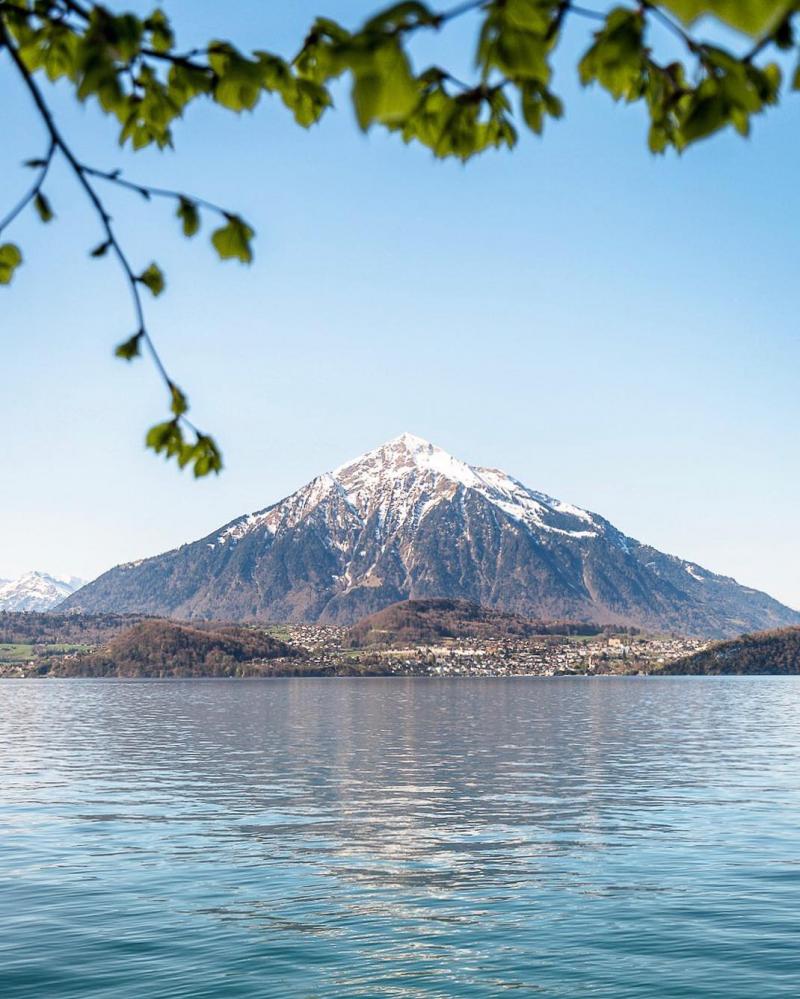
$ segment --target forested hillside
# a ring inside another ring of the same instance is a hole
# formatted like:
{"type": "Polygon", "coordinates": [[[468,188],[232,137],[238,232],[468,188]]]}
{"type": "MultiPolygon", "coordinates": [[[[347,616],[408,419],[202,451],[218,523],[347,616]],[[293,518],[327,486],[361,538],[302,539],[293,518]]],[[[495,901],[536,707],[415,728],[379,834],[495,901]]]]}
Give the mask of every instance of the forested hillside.
{"type": "Polygon", "coordinates": [[[300,659],[302,652],[256,629],[234,626],[203,628],[161,620],[148,620],[139,623],[119,634],[95,652],[56,660],[42,667],[49,675],[60,676],[175,677],[260,675],[260,665],[276,659],[300,659]]]}
{"type": "Polygon", "coordinates": [[[349,647],[358,648],[379,645],[425,645],[452,638],[520,638],[538,635],[598,635],[604,630],[601,626],[585,622],[563,621],[533,621],[465,600],[445,598],[433,598],[398,602],[361,620],[347,632],[346,639],[349,647]]]}
{"type": "Polygon", "coordinates": [[[779,675],[800,673],[800,628],[790,628],[744,635],[737,639],[718,643],[699,653],[673,661],[662,668],[661,673],[673,675],[693,674],[714,675],[753,675],[758,674],[779,675]]]}

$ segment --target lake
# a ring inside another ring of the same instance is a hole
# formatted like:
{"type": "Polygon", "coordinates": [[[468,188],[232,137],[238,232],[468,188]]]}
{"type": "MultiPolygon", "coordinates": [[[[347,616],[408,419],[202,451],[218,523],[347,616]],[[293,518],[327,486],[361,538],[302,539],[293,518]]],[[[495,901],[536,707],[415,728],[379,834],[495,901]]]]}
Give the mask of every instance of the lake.
{"type": "Polygon", "coordinates": [[[0,681],[0,996],[9,997],[299,997],[401,999],[412,997],[766,997],[800,995],[800,678],[646,678],[577,679],[164,681],[0,681]]]}

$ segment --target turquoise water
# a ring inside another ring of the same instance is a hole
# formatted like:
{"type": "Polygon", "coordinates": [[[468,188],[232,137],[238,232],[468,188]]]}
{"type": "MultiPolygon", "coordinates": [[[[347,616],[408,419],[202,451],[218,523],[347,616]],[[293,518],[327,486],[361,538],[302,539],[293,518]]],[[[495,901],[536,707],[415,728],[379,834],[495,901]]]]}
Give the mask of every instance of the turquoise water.
{"type": "Polygon", "coordinates": [[[0,996],[9,997],[392,997],[748,997],[800,996],[800,679],[760,678],[510,680],[0,681],[0,996]]]}

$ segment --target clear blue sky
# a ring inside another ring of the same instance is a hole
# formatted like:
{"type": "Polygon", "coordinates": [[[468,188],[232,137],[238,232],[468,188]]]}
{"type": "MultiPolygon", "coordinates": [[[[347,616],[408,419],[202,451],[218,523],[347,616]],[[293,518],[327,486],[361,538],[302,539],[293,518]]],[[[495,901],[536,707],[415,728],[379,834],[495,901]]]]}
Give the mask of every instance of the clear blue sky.
{"type": "MultiPolygon", "coordinates": [[[[240,118],[200,105],[176,129],[177,153],[118,154],[112,125],[48,87],[59,120],[84,159],[127,169],[128,176],[194,192],[240,210],[258,229],[256,262],[250,268],[218,263],[206,242],[181,240],[169,206],[108,193],[118,225],[135,261],[160,260],[169,290],[149,308],[150,326],[179,383],[190,392],[195,420],[221,440],[228,468],[218,480],[196,482],[142,450],[143,430],[164,412],[163,391],[147,362],[129,366],[111,358],[112,346],[133,331],[127,292],[111,260],[89,261],[85,252],[99,241],[97,224],[62,166],[47,187],[59,219],[48,228],[28,217],[14,231],[28,258],[11,290],[0,291],[0,413],[5,431],[0,489],[0,578],[34,567],[90,577],[121,561],[150,555],[201,536],[239,514],[266,506],[320,473],[406,429],[425,437],[472,463],[501,466],[535,488],[601,513],[630,535],[766,590],[800,608],[800,510],[797,273],[800,212],[800,99],[758,120],[751,142],[724,135],[684,155],[653,159],[645,149],[643,113],[576,86],[571,51],[587,29],[578,24],[559,64],[558,83],[568,115],[540,140],[525,133],[514,154],[489,154],[463,168],[381,134],[360,135],[345,103],[310,133],[299,130],[276,102],[240,118]]],[[[323,12],[355,24],[374,4],[326,0],[277,4],[172,0],[166,4],[185,43],[226,35],[244,46],[293,53],[313,16],[323,12]]],[[[2,199],[10,202],[30,179],[16,165],[45,148],[23,92],[0,111],[2,199]]],[[[443,39],[440,58],[458,62],[472,29],[467,23],[443,39]]],[[[17,86],[0,58],[0,88],[7,95],[17,86]]]]}

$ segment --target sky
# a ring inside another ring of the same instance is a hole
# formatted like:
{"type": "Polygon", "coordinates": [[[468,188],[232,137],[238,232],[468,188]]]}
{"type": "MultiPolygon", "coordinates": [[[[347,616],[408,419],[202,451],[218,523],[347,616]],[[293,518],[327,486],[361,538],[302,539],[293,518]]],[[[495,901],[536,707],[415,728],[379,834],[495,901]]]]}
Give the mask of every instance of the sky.
{"type": "MultiPolygon", "coordinates": [[[[46,87],[59,123],[84,161],[124,171],[131,178],[204,196],[241,212],[258,230],[253,266],[218,262],[206,240],[183,241],[169,205],[108,190],[108,202],[129,255],[143,267],[155,258],[167,273],[167,292],[147,306],[149,326],[174,377],[190,396],[193,419],[220,441],[227,465],[221,477],[196,481],[143,450],[143,431],[166,412],[163,387],[146,361],[128,365],[112,357],[113,346],[134,331],[127,290],[111,259],[89,260],[86,252],[100,241],[97,222],[62,164],[45,188],[58,217],[48,228],[28,214],[5,236],[21,243],[27,259],[10,289],[0,289],[0,418],[4,430],[0,485],[0,579],[35,568],[89,579],[117,563],[160,553],[278,500],[320,473],[407,430],[474,464],[501,467],[531,487],[600,513],[627,534],[800,606],[800,410],[797,305],[800,101],[796,96],[757,121],[751,140],[719,136],[679,156],[650,156],[643,112],[576,83],[575,56],[588,28],[576,23],[557,62],[556,88],[566,100],[566,116],[539,138],[524,132],[514,153],[489,153],[472,163],[443,162],[384,133],[360,134],[342,90],[335,111],[311,131],[300,130],[279,103],[265,99],[253,114],[235,116],[208,105],[193,107],[175,130],[175,152],[120,152],[113,125],[59,88],[46,87]]],[[[355,26],[375,4],[342,0],[265,4],[255,0],[171,0],[166,5],[183,44],[224,36],[244,47],[293,54],[314,16],[325,13],[355,26]]],[[[0,108],[0,193],[9,206],[31,179],[18,163],[45,150],[45,137],[8,65],[0,57],[0,89],[17,96],[0,108]]],[[[465,21],[420,54],[468,72],[472,25],[465,21]]]]}

